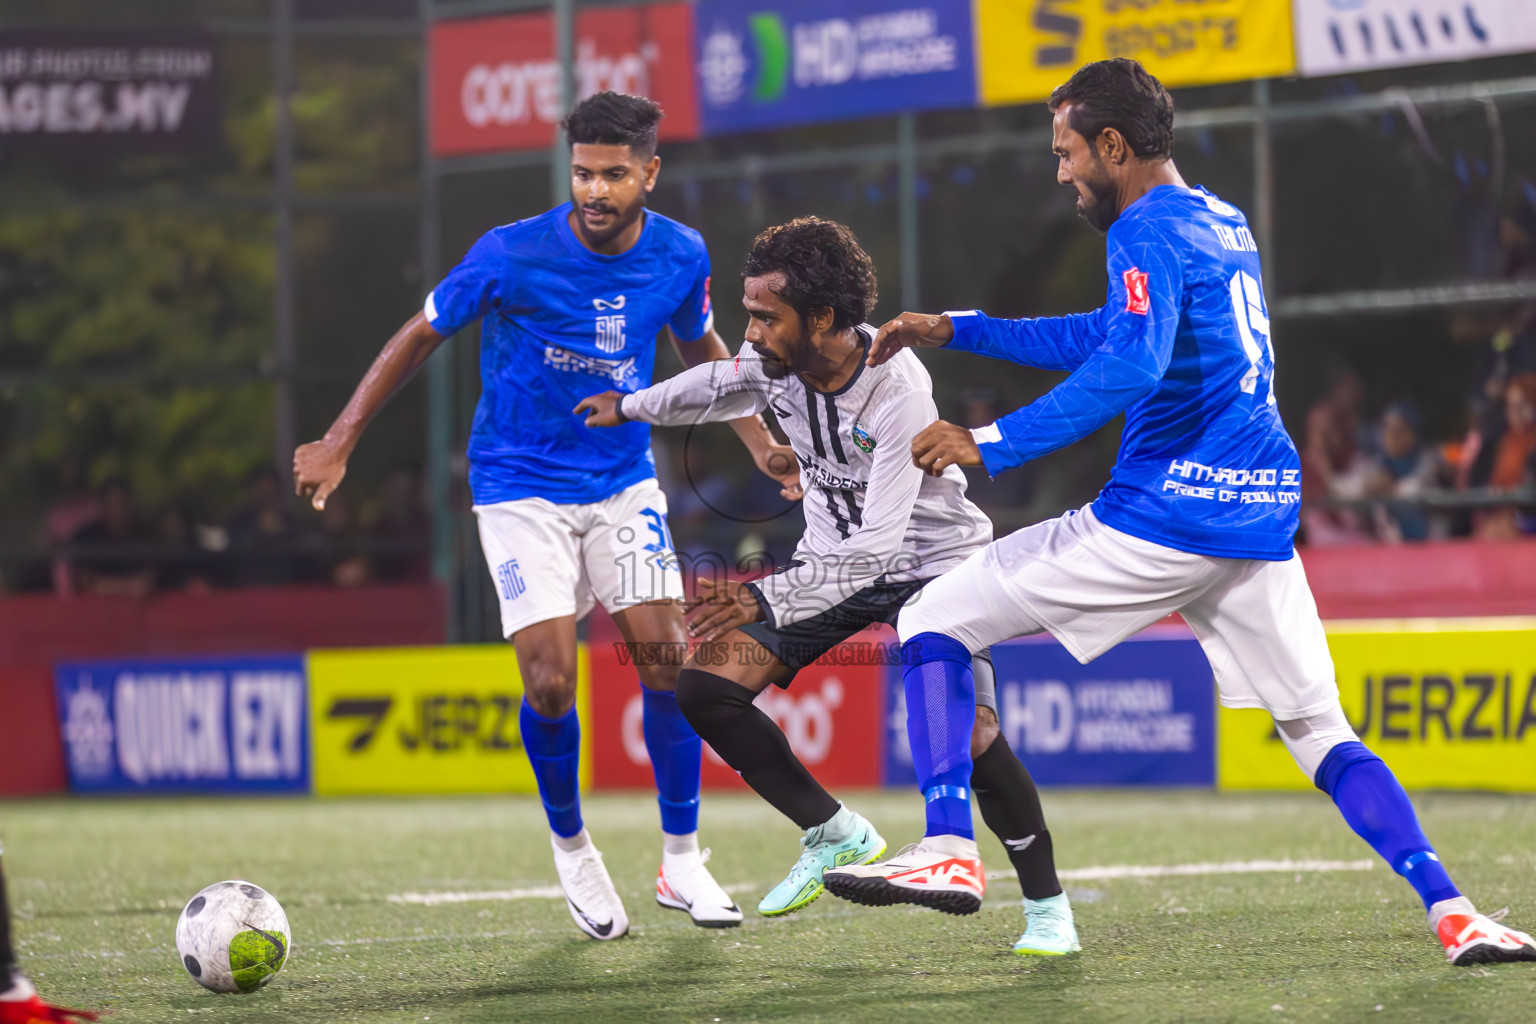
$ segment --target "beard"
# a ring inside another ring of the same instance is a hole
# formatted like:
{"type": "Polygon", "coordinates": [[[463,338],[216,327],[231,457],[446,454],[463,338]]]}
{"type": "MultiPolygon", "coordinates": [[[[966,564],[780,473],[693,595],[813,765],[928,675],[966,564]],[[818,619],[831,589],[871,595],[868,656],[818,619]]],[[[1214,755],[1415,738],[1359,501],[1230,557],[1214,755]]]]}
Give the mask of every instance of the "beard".
{"type": "Polygon", "coordinates": [[[1084,179],[1083,184],[1089,194],[1086,198],[1080,192],[1076,207],[1078,215],[1096,231],[1101,234],[1105,234],[1118,218],[1119,214],[1113,188],[1107,180],[1101,178],[1093,181],[1084,179]]]}
{"type": "Polygon", "coordinates": [[[761,371],[765,377],[771,380],[779,380],[791,375],[792,368],[779,360],[768,352],[759,350],[761,371]]]}
{"type": "Polygon", "coordinates": [[[607,202],[584,204],[577,202],[573,193],[572,202],[578,211],[577,222],[581,234],[592,244],[598,246],[607,244],[636,222],[646,208],[646,194],[642,191],[634,206],[626,212],[607,202]],[[584,220],[579,213],[582,209],[614,215],[613,225],[603,231],[596,231],[587,227],[584,220]]]}

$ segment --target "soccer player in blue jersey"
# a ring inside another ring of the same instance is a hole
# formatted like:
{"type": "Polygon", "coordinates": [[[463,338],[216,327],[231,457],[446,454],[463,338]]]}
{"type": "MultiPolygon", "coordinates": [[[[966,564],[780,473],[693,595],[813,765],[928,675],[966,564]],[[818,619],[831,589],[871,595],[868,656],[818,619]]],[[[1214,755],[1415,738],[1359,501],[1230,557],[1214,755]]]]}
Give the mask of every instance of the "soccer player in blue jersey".
{"type": "Polygon", "coordinates": [[[1093,504],[998,540],[925,588],[902,612],[896,625],[908,658],[904,681],[911,748],[928,809],[924,841],[884,863],[826,873],[827,889],[864,903],[913,902],[966,913],[978,907],[984,878],[972,831],[968,784],[974,695],[971,654],[1010,637],[1049,631],[1084,664],[1172,611],[1181,613],[1208,654],[1224,706],[1266,708],[1299,767],[1335,802],[1345,819],[1418,893],[1452,964],[1536,959],[1532,938],[1480,915],[1453,883],[1422,831],[1407,795],[1386,765],[1357,739],[1343,712],[1322,625],[1293,543],[1298,518],[1299,458],[1278,414],[1273,389],[1274,358],[1257,248],[1241,212],[1203,189],[1187,187],[1171,160],[1173,105],[1162,85],[1133,60],[1117,59],[1086,64],[1050,97],[1059,182],[1076,187],[1079,215],[1108,237],[1109,299],[1095,312],[1057,318],[998,320],[973,310],[934,316],[907,313],[883,326],[869,357],[877,365],[907,346],[944,346],[1071,374],[1045,397],[989,425],[971,431],[940,421],[913,439],[913,459],[932,474],[952,465],[984,466],[994,475],[1081,439],[1124,411],[1125,425],[1112,478],[1093,504]]]}
{"type": "MultiPolygon", "coordinates": [[[[606,92],[579,102],[565,123],[571,150],[571,201],[544,214],[487,231],[385,347],[324,439],[298,448],[293,465],[297,489],[320,508],[345,474],[346,462],[367,423],[444,339],[480,319],[482,390],[469,441],[470,480],[483,550],[498,593],[504,636],[513,641],[525,690],[519,724],[550,825],[555,866],[574,922],[588,936],[611,940],[627,933],[628,917],[582,820],[578,792],[577,621],[600,601],[635,651],[676,651],[679,657],[636,659],[643,692],[643,733],[659,792],[664,847],[656,900],[708,928],[738,925],[742,913],[706,870],[697,839],[701,742],[676,705],[675,682],[688,643],[681,607],[682,585],[645,424],[637,422],[597,434],[570,411],[586,396],[609,390],[636,391],[651,384],[658,335],[668,332],[687,366],[729,355],[712,324],[709,257],[699,233],[644,208],[659,171],[656,142],[661,109],[649,99],[606,92]]],[[[798,465],[755,415],[731,422],[762,470],[779,480],[787,498],[799,498],[798,465]]]]}

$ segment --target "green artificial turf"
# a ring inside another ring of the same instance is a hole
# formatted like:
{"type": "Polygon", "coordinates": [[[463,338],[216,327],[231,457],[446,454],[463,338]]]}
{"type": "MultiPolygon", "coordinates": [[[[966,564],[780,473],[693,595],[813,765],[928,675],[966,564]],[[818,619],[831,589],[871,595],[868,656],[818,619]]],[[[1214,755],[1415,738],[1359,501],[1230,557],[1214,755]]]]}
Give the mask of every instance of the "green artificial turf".
{"type": "MultiPolygon", "coordinates": [[[[53,1001],[106,1010],[110,1021],[368,1022],[611,1021],[1192,1021],[1525,1021],[1536,1019],[1536,963],[1456,970],[1447,964],[1409,887],[1379,864],[1363,872],[1237,874],[1068,882],[1085,951],[1065,959],[1021,959],[1008,950],[1022,926],[1016,882],[996,877],[980,914],[960,919],[916,908],[858,908],[827,895],[800,913],[768,922],[754,913],[757,900],[787,870],[797,851],[795,829],[754,797],[705,795],[702,838],[715,851],[709,866],[749,913],[741,929],[705,931],[653,902],[660,847],[654,800],[638,794],[588,797],[585,817],[632,916],[631,937],[601,944],[577,933],[561,900],[544,897],[426,906],[389,902],[390,894],[546,888],[555,884],[541,808],[528,797],[358,800],[28,801],[0,803],[0,824],[23,965],[53,1001]],[[180,908],[200,887],[228,877],[255,881],[283,901],[293,928],[293,951],[281,975],[256,995],[218,997],[197,987],[178,964],[172,935],[180,908]]],[[[1319,794],[1055,791],[1045,797],[1061,868],[1293,858],[1356,860],[1372,856],[1319,794]]],[[[1536,928],[1536,798],[1421,793],[1424,824],[1460,885],[1487,911],[1509,904],[1516,927],[1536,928]]],[[[905,791],[841,794],[898,848],[921,832],[920,801],[905,791]]],[[[981,846],[991,871],[1009,867],[990,835],[981,846]]]]}

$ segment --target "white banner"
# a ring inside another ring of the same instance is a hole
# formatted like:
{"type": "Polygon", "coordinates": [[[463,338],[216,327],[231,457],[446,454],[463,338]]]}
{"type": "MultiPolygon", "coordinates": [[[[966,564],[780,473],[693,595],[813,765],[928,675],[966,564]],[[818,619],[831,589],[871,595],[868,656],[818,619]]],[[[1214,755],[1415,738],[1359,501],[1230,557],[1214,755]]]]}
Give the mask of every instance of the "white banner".
{"type": "Polygon", "coordinates": [[[1293,0],[1295,44],[1300,73],[1313,76],[1369,69],[1460,60],[1536,50],[1536,0],[1293,0]]]}

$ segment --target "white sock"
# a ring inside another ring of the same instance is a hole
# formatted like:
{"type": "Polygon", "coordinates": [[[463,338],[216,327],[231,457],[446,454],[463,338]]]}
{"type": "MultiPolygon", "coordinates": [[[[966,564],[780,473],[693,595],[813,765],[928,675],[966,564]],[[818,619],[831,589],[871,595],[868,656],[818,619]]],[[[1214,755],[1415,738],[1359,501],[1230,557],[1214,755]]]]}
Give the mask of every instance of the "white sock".
{"type": "Polygon", "coordinates": [[[587,831],[584,827],[577,835],[570,837],[562,837],[555,833],[551,833],[553,844],[564,852],[570,853],[591,845],[591,840],[587,831]]]}
{"type": "Polygon", "coordinates": [[[700,850],[697,831],[683,835],[675,835],[664,832],[664,857],[673,857],[694,854],[698,854],[700,850]]]}
{"type": "Polygon", "coordinates": [[[1432,905],[1428,912],[1430,927],[1435,930],[1442,918],[1450,914],[1476,915],[1477,911],[1471,901],[1465,895],[1439,901],[1432,905]]]}
{"type": "Polygon", "coordinates": [[[23,1002],[29,1000],[36,994],[34,988],[26,976],[17,971],[12,974],[9,980],[10,987],[0,991],[0,1002],[23,1002]]]}
{"type": "Polygon", "coordinates": [[[840,801],[835,814],[820,826],[823,838],[831,842],[840,842],[849,838],[856,826],[856,815],[840,801]]]}

